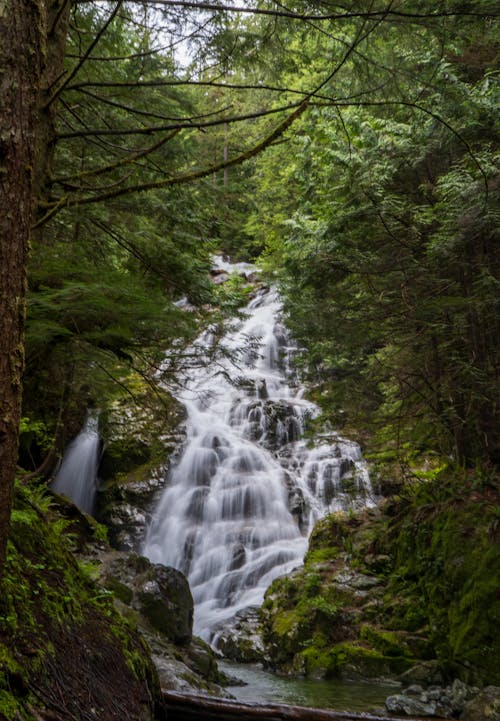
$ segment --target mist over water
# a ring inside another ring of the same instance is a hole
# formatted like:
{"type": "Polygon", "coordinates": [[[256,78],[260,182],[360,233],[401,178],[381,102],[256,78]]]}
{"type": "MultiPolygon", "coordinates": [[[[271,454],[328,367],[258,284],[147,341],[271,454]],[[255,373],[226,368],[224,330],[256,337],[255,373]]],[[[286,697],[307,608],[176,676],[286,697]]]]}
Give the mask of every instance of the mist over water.
{"type": "Polygon", "coordinates": [[[187,574],[195,602],[194,633],[210,641],[217,626],[248,606],[260,605],[266,589],[275,578],[300,565],[307,547],[307,538],[316,520],[329,511],[367,503],[370,492],[368,475],[357,444],[330,434],[309,447],[303,439],[307,419],[317,414],[317,407],[303,399],[304,389],[293,373],[292,359],[297,350],[281,320],[281,304],[278,294],[273,289],[260,289],[249,303],[243,320],[232,326],[221,341],[208,329],[197,342],[208,354],[214,343],[223,344],[223,351],[214,362],[193,364],[183,381],[181,389],[170,389],[186,406],[188,416],[186,444],[177,465],[171,470],[167,486],[153,516],[142,551],[153,561],[176,567],[187,574]],[[349,493],[344,487],[349,480],[349,493]]]}

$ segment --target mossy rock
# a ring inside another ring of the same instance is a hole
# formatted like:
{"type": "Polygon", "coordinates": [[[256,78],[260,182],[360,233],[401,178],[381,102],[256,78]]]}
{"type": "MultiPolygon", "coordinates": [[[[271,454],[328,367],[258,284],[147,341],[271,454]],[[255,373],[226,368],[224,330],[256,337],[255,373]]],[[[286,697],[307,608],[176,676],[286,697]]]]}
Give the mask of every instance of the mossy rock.
{"type": "Polygon", "coordinates": [[[332,549],[344,550],[345,542],[349,535],[348,523],[348,519],[346,515],[341,513],[335,513],[327,516],[320,520],[315,526],[309,540],[309,546],[308,553],[314,552],[323,549],[332,549]]]}
{"type": "Polygon", "coordinates": [[[90,707],[98,708],[100,721],[116,719],[117,708],[129,721],[143,721],[153,718],[155,704],[160,704],[159,683],[149,654],[139,634],[118,613],[113,605],[111,594],[95,583],[87,567],[77,561],[73,552],[82,549],[82,540],[71,533],[77,520],[60,517],[57,507],[51,507],[51,495],[44,496],[42,490],[17,486],[7,558],[0,584],[0,714],[7,719],[42,717],[46,708],[51,709],[53,721],[64,721],[68,718],[83,718],[90,707]],[[57,683],[64,687],[64,694],[59,694],[57,683]]]}
{"type": "Polygon", "coordinates": [[[180,646],[187,646],[192,639],[193,601],[189,585],[184,575],[176,569],[152,563],[146,558],[135,553],[116,553],[111,555],[102,563],[101,578],[106,588],[118,593],[120,600],[129,605],[143,617],[153,629],[157,630],[173,643],[180,646]]]}
{"type": "Polygon", "coordinates": [[[326,648],[318,648],[313,645],[302,651],[300,655],[304,658],[306,672],[308,676],[319,678],[330,678],[335,677],[347,679],[363,679],[384,678],[400,674],[411,666],[411,662],[405,657],[387,656],[373,649],[349,643],[342,643],[326,648]]]}
{"type": "Polygon", "coordinates": [[[497,482],[478,473],[441,471],[428,480],[405,487],[399,496],[356,515],[334,514],[319,521],[312,533],[303,568],[285,579],[276,580],[266,595],[262,609],[263,639],[272,664],[288,672],[322,674],[349,671],[361,676],[400,674],[413,665],[436,664],[445,680],[457,676],[468,684],[498,684],[500,679],[500,640],[496,630],[500,625],[500,601],[498,594],[497,573],[500,561],[499,491],[497,482]]]}
{"type": "Polygon", "coordinates": [[[159,465],[165,462],[175,446],[175,440],[179,427],[185,419],[186,412],[183,406],[167,392],[157,388],[153,389],[144,383],[133,397],[126,395],[112,402],[102,413],[100,419],[100,433],[104,441],[104,446],[99,469],[100,478],[108,480],[119,475],[125,475],[136,468],[148,463],[159,465]]]}
{"type": "Polygon", "coordinates": [[[105,446],[99,466],[99,475],[102,480],[106,480],[120,475],[124,475],[151,461],[152,453],[152,448],[143,440],[136,438],[122,438],[110,442],[105,446]]]}
{"type": "Polygon", "coordinates": [[[405,638],[405,634],[379,629],[372,626],[364,625],[360,631],[360,638],[385,656],[391,657],[412,656],[405,638]]]}

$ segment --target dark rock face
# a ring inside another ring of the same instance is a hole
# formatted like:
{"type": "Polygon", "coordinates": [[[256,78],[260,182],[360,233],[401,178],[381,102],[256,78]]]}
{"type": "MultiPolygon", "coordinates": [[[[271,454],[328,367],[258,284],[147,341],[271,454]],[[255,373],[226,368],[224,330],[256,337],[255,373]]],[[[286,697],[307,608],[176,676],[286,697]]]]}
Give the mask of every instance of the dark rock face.
{"type": "Polygon", "coordinates": [[[151,627],[159,631],[175,644],[181,646],[189,644],[192,638],[193,600],[187,579],[180,571],[160,564],[152,564],[145,558],[135,554],[117,556],[107,564],[104,574],[104,584],[109,586],[122,601],[140,613],[149,623],[151,627]]]}
{"type": "Polygon", "coordinates": [[[165,485],[169,467],[180,451],[185,437],[183,426],[186,410],[167,393],[161,400],[146,389],[135,404],[130,398],[124,398],[103,413],[102,432],[104,439],[104,447],[99,467],[100,485],[97,500],[96,518],[108,528],[109,539],[114,548],[123,551],[139,551],[154,507],[165,485]]]}
{"type": "Polygon", "coordinates": [[[100,487],[98,495],[98,520],[106,525],[110,542],[117,549],[123,551],[138,551],[143,540],[151,515],[151,510],[154,506],[158,495],[165,486],[166,466],[160,464],[157,468],[148,464],[133,470],[126,476],[117,477],[111,481],[105,483],[100,487]]]}
{"type": "Polygon", "coordinates": [[[192,637],[193,609],[193,601],[187,580],[177,569],[155,565],[138,582],[137,596],[142,612],[152,625],[167,636],[177,645],[187,645],[192,637]]]}
{"type": "Polygon", "coordinates": [[[202,693],[224,697],[228,695],[221,685],[225,683],[225,679],[218,669],[214,651],[200,639],[192,636],[193,602],[188,583],[183,574],[175,569],[152,563],[146,558],[137,554],[113,551],[99,556],[101,563],[101,584],[114,593],[115,600],[124,616],[132,616],[149,648],[162,688],[187,693],[202,693]]]}

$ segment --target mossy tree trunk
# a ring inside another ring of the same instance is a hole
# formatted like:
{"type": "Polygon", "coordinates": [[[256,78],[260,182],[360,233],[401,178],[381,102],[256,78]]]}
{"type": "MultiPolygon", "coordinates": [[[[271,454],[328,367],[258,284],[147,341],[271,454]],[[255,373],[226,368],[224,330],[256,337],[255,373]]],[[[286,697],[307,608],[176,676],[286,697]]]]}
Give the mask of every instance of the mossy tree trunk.
{"type": "Polygon", "coordinates": [[[21,381],[24,363],[23,343],[28,253],[33,214],[45,186],[48,169],[47,158],[51,158],[54,134],[53,104],[47,104],[47,88],[62,67],[64,56],[63,38],[69,5],[68,0],[0,0],[0,147],[0,574],[5,558],[18,449],[18,432],[21,407],[21,381]]]}

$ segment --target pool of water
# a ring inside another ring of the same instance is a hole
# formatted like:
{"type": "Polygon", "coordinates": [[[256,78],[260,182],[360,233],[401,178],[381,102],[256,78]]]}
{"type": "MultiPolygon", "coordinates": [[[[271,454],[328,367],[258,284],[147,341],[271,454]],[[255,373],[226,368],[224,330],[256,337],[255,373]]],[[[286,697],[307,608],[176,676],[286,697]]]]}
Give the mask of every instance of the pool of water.
{"type": "Polygon", "coordinates": [[[227,690],[238,700],[243,702],[280,703],[346,711],[385,711],[384,701],[386,697],[397,692],[397,686],[390,685],[334,680],[319,680],[303,678],[293,678],[278,676],[263,669],[259,664],[239,664],[226,661],[218,661],[219,668],[230,676],[240,679],[247,685],[237,686],[228,686],[227,690]]]}

